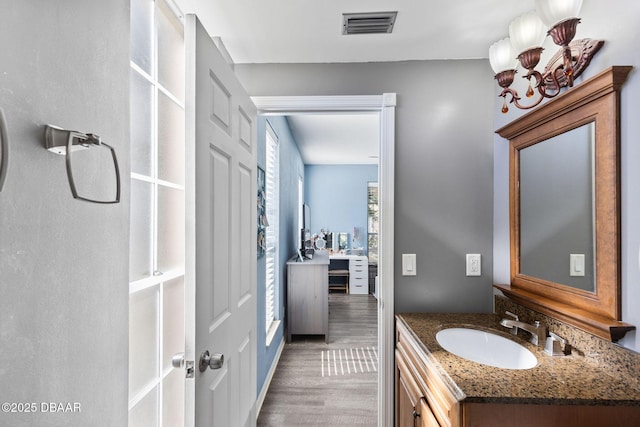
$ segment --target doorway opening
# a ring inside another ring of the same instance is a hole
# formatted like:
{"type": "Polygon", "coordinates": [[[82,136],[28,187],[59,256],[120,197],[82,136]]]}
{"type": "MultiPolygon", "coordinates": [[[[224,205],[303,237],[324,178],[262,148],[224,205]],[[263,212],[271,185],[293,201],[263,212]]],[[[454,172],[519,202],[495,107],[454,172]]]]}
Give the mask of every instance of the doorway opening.
{"type": "Polygon", "coordinates": [[[379,194],[379,243],[377,319],[378,349],[378,425],[391,425],[393,418],[393,335],[394,328],[393,271],[394,250],[393,239],[394,207],[394,173],[395,93],[371,96],[304,96],[282,97],[251,97],[260,114],[266,116],[317,113],[364,112],[379,112],[379,131],[380,139],[378,168],[379,194]]]}

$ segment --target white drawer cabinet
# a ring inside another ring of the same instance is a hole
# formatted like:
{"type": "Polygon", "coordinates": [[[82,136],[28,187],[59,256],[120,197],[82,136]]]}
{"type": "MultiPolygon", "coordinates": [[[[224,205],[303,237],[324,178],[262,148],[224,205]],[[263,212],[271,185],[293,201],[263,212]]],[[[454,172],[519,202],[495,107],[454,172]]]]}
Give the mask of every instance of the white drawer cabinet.
{"type": "Polygon", "coordinates": [[[333,260],[349,260],[349,294],[358,294],[365,295],[369,293],[369,272],[368,257],[359,255],[347,255],[337,254],[330,257],[333,260]]]}
{"type": "Polygon", "coordinates": [[[365,256],[352,256],[349,260],[349,290],[350,294],[368,294],[368,258],[365,256]]]}

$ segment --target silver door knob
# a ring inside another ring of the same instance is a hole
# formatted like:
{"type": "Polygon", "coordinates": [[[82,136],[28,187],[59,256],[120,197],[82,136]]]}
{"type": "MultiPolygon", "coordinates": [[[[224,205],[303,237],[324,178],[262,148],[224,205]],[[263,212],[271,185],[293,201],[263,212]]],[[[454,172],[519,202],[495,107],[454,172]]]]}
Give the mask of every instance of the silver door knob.
{"type": "Polygon", "coordinates": [[[224,362],[224,355],[219,353],[214,353],[212,356],[207,349],[201,354],[199,364],[199,368],[200,372],[204,372],[207,368],[214,369],[218,369],[222,367],[224,362]]]}
{"type": "Polygon", "coordinates": [[[184,353],[177,353],[173,356],[172,361],[172,366],[175,368],[181,368],[183,367],[185,362],[184,353]]]}
{"type": "Polygon", "coordinates": [[[194,360],[185,360],[185,356],[184,353],[176,353],[172,358],[172,367],[178,369],[185,368],[185,378],[194,378],[194,360]]]}

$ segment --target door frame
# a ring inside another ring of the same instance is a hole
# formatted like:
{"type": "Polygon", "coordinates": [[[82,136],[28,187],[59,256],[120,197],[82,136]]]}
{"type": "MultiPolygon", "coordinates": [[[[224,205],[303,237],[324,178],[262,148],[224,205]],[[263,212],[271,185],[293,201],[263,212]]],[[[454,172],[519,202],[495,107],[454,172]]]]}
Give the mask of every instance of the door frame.
{"type": "Polygon", "coordinates": [[[258,115],[282,115],[300,113],[376,112],[380,113],[379,176],[379,253],[378,276],[379,283],[378,296],[378,341],[379,349],[378,392],[378,426],[393,426],[394,378],[394,216],[395,115],[396,93],[385,93],[381,95],[344,96],[255,96],[251,97],[258,110],[258,115]]]}

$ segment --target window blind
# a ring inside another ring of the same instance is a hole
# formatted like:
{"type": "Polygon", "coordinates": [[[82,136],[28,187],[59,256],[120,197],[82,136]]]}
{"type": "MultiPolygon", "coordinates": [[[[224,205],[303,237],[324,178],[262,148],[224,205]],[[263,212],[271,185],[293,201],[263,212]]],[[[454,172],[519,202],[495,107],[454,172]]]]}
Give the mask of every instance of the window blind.
{"type": "Polygon", "coordinates": [[[279,149],[277,137],[271,128],[267,125],[266,140],[266,170],[265,174],[266,200],[266,214],[269,225],[266,229],[266,323],[266,331],[268,332],[276,318],[276,297],[275,293],[277,284],[279,279],[278,262],[278,246],[277,244],[279,232],[279,149]]]}

